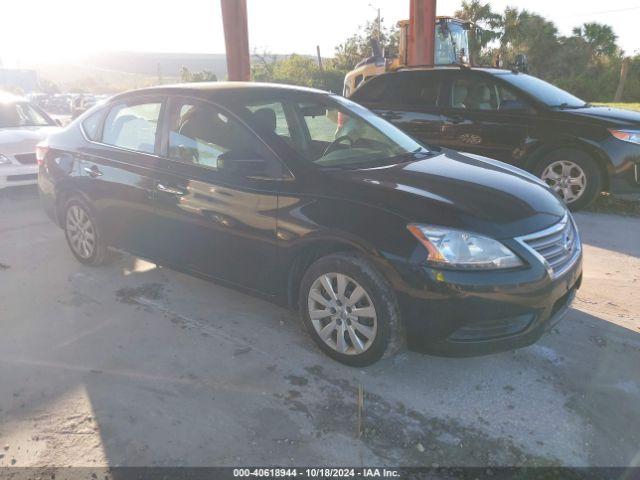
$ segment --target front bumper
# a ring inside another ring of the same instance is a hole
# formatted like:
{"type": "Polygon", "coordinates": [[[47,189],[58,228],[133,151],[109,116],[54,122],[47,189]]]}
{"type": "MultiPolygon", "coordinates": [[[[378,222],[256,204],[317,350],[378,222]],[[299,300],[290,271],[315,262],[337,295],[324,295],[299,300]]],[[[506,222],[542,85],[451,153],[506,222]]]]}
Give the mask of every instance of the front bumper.
{"type": "Polygon", "coordinates": [[[12,186],[29,185],[37,184],[38,165],[12,165],[0,166],[0,189],[12,186]]]}
{"type": "Polygon", "coordinates": [[[534,343],[547,331],[560,321],[570,306],[582,281],[582,255],[560,277],[552,278],[542,265],[532,264],[531,268],[508,272],[447,272],[423,267],[414,275],[412,288],[403,292],[397,292],[407,332],[408,347],[413,350],[444,356],[475,356],[520,348],[534,343]]]}
{"type": "Polygon", "coordinates": [[[609,191],[612,193],[636,193],[640,192],[640,145],[622,141],[612,138],[602,145],[603,149],[609,156],[611,163],[609,167],[609,191]]]}

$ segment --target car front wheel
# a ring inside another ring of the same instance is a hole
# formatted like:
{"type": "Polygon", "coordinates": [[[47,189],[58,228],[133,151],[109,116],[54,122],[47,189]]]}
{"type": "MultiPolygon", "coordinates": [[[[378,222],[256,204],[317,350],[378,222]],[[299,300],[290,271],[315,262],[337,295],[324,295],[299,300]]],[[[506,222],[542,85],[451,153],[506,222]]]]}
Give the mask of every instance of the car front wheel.
{"type": "Polygon", "coordinates": [[[335,254],[322,258],[314,263],[306,272],[301,284],[299,303],[301,315],[310,334],[317,345],[328,355],[339,362],[352,366],[364,366],[372,364],[384,356],[389,356],[396,352],[402,344],[401,324],[395,294],[382,275],[365,259],[356,255],[344,254],[335,254]]]}
{"type": "Polygon", "coordinates": [[[536,173],[567,205],[572,210],[579,210],[587,207],[598,197],[602,189],[602,174],[596,162],[587,154],[577,150],[563,149],[550,154],[537,164],[536,173]]]}

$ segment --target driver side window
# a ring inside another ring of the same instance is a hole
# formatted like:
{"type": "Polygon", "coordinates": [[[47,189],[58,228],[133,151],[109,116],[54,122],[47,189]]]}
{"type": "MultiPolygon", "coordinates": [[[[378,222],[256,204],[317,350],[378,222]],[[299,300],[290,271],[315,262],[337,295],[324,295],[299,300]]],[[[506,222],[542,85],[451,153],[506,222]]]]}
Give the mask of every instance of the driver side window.
{"type": "Polygon", "coordinates": [[[451,85],[450,104],[451,108],[461,110],[490,111],[524,110],[528,106],[513,91],[497,83],[490,78],[480,77],[462,77],[454,79],[451,85]]]}
{"type": "Polygon", "coordinates": [[[468,110],[483,110],[494,111],[498,109],[499,102],[495,84],[491,80],[483,78],[457,78],[452,82],[451,95],[451,107],[455,109],[468,110]]]}

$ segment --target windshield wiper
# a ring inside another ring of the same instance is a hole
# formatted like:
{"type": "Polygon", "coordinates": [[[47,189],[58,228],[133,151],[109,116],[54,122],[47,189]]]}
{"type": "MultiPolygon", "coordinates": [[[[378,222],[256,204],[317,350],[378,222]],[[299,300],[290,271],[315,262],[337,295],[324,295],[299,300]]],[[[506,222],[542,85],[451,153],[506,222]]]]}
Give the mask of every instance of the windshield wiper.
{"type": "Polygon", "coordinates": [[[561,110],[570,109],[576,109],[589,108],[591,105],[589,103],[585,103],[582,105],[571,105],[565,102],[558,105],[553,106],[550,108],[557,108],[561,110]]]}

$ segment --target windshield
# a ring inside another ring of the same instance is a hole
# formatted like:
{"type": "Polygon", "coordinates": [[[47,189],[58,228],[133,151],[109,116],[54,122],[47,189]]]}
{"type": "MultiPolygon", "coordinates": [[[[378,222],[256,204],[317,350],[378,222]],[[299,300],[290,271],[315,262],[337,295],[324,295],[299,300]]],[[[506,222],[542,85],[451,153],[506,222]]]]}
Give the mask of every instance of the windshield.
{"type": "Polygon", "coordinates": [[[524,74],[512,74],[500,76],[505,81],[526,92],[541,102],[550,107],[565,108],[583,108],[588,105],[586,102],[555,86],[538,78],[524,74]]]}
{"type": "Polygon", "coordinates": [[[0,103],[0,128],[16,128],[23,127],[46,126],[51,124],[47,118],[27,102],[9,102],[7,103],[0,103]]]}
{"type": "Polygon", "coordinates": [[[320,167],[347,168],[364,168],[398,163],[419,153],[428,153],[424,147],[392,125],[366,109],[348,100],[336,97],[341,106],[316,104],[323,110],[318,112],[321,116],[304,115],[306,125],[308,125],[312,143],[318,143],[319,149],[312,149],[306,152],[307,159],[320,167]]]}
{"type": "Polygon", "coordinates": [[[269,133],[277,136],[296,152],[298,157],[307,163],[323,169],[348,169],[367,168],[394,164],[412,159],[417,155],[424,155],[430,153],[423,146],[391,124],[359,105],[341,97],[315,96],[307,101],[265,100],[244,105],[253,113],[253,121],[269,129],[269,133]]]}

